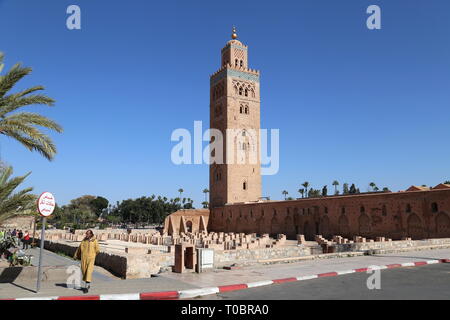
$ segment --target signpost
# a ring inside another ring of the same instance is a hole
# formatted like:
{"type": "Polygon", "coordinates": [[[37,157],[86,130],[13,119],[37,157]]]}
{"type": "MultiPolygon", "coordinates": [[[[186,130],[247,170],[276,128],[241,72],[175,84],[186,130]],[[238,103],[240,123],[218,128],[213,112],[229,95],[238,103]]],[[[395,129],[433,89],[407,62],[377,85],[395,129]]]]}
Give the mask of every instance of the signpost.
{"type": "Polygon", "coordinates": [[[50,216],[53,212],[55,208],[56,204],[54,196],[50,192],[45,192],[38,198],[37,205],[37,209],[41,216],[42,229],[41,231],[40,252],[39,256],[38,275],[37,284],[37,288],[36,292],[38,293],[40,290],[42,274],[42,259],[44,246],[45,230],[46,218],[50,216]]]}

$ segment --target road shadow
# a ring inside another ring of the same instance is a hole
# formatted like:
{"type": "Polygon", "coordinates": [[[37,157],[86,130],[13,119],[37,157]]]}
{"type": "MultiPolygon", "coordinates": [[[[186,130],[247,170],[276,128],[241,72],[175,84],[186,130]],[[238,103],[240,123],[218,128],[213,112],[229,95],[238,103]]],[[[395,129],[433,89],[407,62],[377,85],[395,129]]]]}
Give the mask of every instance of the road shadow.
{"type": "Polygon", "coordinates": [[[76,287],[73,285],[68,285],[65,283],[56,283],[55,286],[60,287],[67,289],[71,289],[81,291],[83,290],[81,286],[80,287],[76,287]]]}
{"type": "Polygon", "coordinates": [[[9,267],[4,269],[0,275],[0,283],[11,283],[15,281],[23,271],[23,268],[19,267],[9,267]]]}

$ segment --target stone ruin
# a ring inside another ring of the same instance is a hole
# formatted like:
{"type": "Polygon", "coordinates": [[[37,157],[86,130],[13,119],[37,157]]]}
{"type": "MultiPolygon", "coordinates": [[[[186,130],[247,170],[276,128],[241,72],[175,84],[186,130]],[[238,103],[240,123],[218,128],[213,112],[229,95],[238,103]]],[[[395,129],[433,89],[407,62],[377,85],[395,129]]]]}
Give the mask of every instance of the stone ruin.
{"type": "MultiPolygon", "coordinates": [[[[151,232],[147,231],[119,232],[111,230],[103,232],[99,231],[95,231],[95,236],[101,243],[113,240],[124,242],[155,246],[166,246],[165,252],[173,252],[174,246],[178,244],[191,245],[198,248],[211,248],[217,250],[230,250],[249,249],[272,248],[282,246],[286,244],[286,235],[282,234],[277,235],[276,239],[272,238],[267,233],[257,237],[257,233],[247,234],[243,233],[207,232],[205,231],[192,233],[188,232],[183,232],[173,235],[161,234],[157,231],[151,232]]],[[[46,240],[51,241],[64,241],[79,242],[83,240],[85,232],[84,230],[77,230],[74,234],[60,230],[51,230],[46,232],[46,240]]],[[[125,253],[142,253],[145,248],[136,248],[128,247],[123,243],[125,253]]],[[[40,231],[35,234],[40,237],[40,231]]]]}

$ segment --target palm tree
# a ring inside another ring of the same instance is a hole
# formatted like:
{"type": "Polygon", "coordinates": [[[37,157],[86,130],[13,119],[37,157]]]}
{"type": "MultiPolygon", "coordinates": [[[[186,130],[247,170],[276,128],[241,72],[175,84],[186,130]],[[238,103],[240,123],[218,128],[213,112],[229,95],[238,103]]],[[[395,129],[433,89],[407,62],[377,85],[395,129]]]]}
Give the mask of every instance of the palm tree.
{"type": "MultiPolygon", "coordinates": [[[[53,106],[55,101],[47,96],[40,94],[31,94],[45,89],[43,86],[35,86],[13,94],[7,94],[21,79],[32,72],[32,68],[23,67],[19,64],[15,64],[4,76],[0,76],[0,133],[14,139],[31,151],[37,151],[49,160],[53,159],[56,152],[56,147],[50,137],[40,131],[38,127],[42,127],[53,130],[60,133],[64,130],[55,122],[43,116],[36,113],[24,112],[12,113],[22,107],[35,104],[53,106]]],[[[4,54],[0,52],[0,72],[2,72],[4,66],[3,62],[4,54]]]]}
{"type": "Polygon", "coordinates": [[[288,191],[284,190],[282,192],[283,196],[284,194],[285,200],[286,200],[288,193],[288,191]]]}
{"type": "Polygon", "coordinates": [[[30,173],[23,176],[15,177],[10,179],[13,172],[12,167],[6,167],[0,171],[0,222],[16,214],[25,213],[30,213],[35,208],[36,196],[30,193],[34,188],[27,188],[13,193],[18,186],[28,177],[30,173]]]}
{"type": "Polygon", "coordinates": [[[369,185],[372,189],[372,191],[375,191],[376,184],[373,182],[372,181],[369,185]]]}
{"type": "Polygon", "coordinates": [[[309,182],[305,181],[302,185],[305,189],[305,194],[308,195],[308,192],[309,182]]]}
{"type": "Polygon", "coordinates": [[[205,188],[203,191],[203,192],[205,195],[205,202],[207,202],[207,194],[209,193],[209,189],[205,188]]]}
{"type": "Polygon", "coordinates": [[[185,191],[181,188],[179,189],[178,190],[178,191],[180,195],[180,200],[182,197],[182,193],[185,191]]]}
{"type": "Polygon", "coordinates": [[[339,186],[339,182],[336,180],[334,180],[332,184],[335,188],[335,194],[338,194],[337,186],[339,186]]]}
{"type": "Polygon", "coordinates": [[[302,198],[304,198],[304,194],[305,190],[302,188],[301,187],[298,191],[302,196],[302,198]]]}

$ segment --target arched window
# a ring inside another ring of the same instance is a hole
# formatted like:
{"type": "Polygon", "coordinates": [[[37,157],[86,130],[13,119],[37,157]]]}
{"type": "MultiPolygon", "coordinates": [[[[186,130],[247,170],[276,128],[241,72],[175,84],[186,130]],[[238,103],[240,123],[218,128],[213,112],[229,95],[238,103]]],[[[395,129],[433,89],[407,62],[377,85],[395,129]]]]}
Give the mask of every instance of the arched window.
{"type": "Polygon", "coordinates": [[[360,207],[360,212],[363,213],[365,212],[365,207],[363,206],[360,207]]]}
{"type": "Polygon", "coordinates": [[[412,211],[411,206],[412,205],[408,204],[406,206],[406,212],[409,213],[412,211]]]}
{"type": "Polygon", "coordinates": [[[238,59],[235,59],[235,65],[237,68],[238,64],[238,59]]]}
{"type": "Polygon", "coordinates": [[[243,67],[243,60],[240,60],[240,67],[243,67]]]}
{"type": "Polygon", "coordinates": [[[438,204],[436,203],[432,203],[431,208],[433,213],[439,212],[438,211],[438,204]]]}
{"type": "Polygon", "coordinates": [[[241,86],[239,89],[239,95],[242,95],[243,93],[243,89],[241,86]]]}
{"type": "Polygon", "coordinates": [[[248,97],[248,89],[245,89],[245,96],[248,97]]]}
{"type": "Polygon", "coordinates": [[[382,208],[382,216],[387,216],[387,209],[386,205],[383,205],[382,208]]]}
{"type": "Polygon", "coordinates": [[[342,212],[341,210],[342,214],[345,214],[345,207],[342,207],[342,212]]]}
{"type": "Polygon", "coordinates": [[[243,111],[243,108],[241,104],[240,108],[240,112],[242,115],[243,111]]]}
{"type": "Polygon", "coordinates": [[[245,108],[245,114],[249,114],[249,109],[247,105],[245,108]]]}
{"type": "Polygon", "coordinates": [[[247,190],[247,182],[243,182],[243,190],[247,190]]]}

